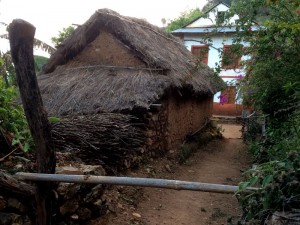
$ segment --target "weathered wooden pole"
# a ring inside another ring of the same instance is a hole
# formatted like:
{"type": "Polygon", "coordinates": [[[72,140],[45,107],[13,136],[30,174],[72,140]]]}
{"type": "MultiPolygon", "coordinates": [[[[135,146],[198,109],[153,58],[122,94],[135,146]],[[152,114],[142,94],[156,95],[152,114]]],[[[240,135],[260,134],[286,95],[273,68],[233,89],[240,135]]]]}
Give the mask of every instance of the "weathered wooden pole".
{"type": "MultiPolygon", "coordinates": [[[[37,168],[39,173],[54,173],[55,169],[55,154],[51,144],[50,125],[48,120],[46,111],[44,110],[41,96],[37,81],[34,67],[33,48],[33,43],[35,32],[35,27],[26,21],[19,19],[15,19],[9,26],[9,36],[12,59],[15,67],[17,79],[23,105],[28,122],[31,134],[35,144],[37,159],[37,168]]],[[[51,183],[45,182],[39,182],[37,185],[36,197],[37,207],[37,225],[51,225],[51,191],[52,187],[51,183]]]]}

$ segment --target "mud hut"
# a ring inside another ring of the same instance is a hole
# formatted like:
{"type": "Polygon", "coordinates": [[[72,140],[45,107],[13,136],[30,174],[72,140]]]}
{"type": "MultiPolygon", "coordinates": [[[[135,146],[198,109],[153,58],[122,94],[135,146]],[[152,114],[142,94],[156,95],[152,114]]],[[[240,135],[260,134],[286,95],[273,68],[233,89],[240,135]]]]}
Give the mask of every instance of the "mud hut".
{"type": "Polygon", "coordinates": [[[119,113],[133,115],[139,118],[146,126],[147,138],[145,142],[146,149],[151,152],[159,152],[174,149],[184,140],[186,136],[195,132],[211,117],[212,113],[213,96],[223,83],[213,76],[212,69],[201,63],[196,63],[194,58],[179,39],[152,25],[143,20],[123,16],[113,11],[106,9],[100,9],[95,12],[86,23],[78,27],[70,37],[61,45],[44,66],[39,77],[39,83],[45,106],[49,114],[59,117],[74,115],[93,115],[101,113],[119,113]]]}

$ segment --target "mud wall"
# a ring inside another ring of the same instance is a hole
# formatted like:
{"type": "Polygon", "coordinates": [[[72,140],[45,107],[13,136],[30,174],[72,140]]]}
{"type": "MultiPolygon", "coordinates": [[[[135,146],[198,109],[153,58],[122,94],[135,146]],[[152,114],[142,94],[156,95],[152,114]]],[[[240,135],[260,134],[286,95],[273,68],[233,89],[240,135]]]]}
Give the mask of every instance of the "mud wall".
{"type": "Polygon", "coordinates": [[[182,143],[186,136],[191,134],[199,130],[212,115],[213,103],[213,96],[203,96],[199,98],[185,98],[176,96],[170,95],[167,108],[168,110],[167,141],[167,149],[170,150],[176,149],[182,143]]]}
{"type": "Polygon", "coordinates": [[[145,121],[147,129],[146,133],[147,139],[146,144],[147,154],[154,157],[164,153],[166,151],[167,147],[167,132],[168,114],[167,101],[164,101],[160,103],[158,107],[149,111],[145,116],[145,121]]]}
{"type": "Polygon", "coordinates": [[[147,129],[146,134],[147,135],[146,148],[147,153],[151,156],[157,156],[164,153],[169,150],[176,150],[187,136],[200,129],[212,115],[213,105],[213,96],[203,96],[200,98],[192,97],[186,98],[170,92],[169,96],[164,99],[155,110],[150,111],[144,115],[145,124],[147,129]]]}
{"type": "Polygon", "coordinates": [[[67,64],[70,66],[75,66],[98,65],[103,65],[124,66],[130,66],[134,67],[141,66],[145,66],[145,63],[135,56],[128,47],[127,47],[117,39],[111,34],[103,30],[96,39],[92,42],[81,52],[73,59],[67,64]]]}

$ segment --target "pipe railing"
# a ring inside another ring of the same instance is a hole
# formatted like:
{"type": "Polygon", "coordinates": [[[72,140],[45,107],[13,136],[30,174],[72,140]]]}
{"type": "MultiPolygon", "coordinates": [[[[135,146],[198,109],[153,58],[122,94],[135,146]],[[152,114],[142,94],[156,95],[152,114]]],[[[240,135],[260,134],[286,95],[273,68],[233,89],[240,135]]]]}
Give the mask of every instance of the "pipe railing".
{"type": "MultiPolygon", "coordinates": [[[[27,173],[20,172],[15,175],[18,179],[41,182],[42,181],[58,182],[75,183],[105,184],[116,185],[135,186],[170,189],[179,190],[183,190],[198,191],[220,193],[234,193],[238,191],[239,187],[237,186],[218,184],[194,182],[175,180],[162,179],[146,178],[122,177],[106,176],[78,175],[56,174],[27,173]]],[[[242,191],[244,192],[258,191],[258,188],[249,187],[242,191]]]]}

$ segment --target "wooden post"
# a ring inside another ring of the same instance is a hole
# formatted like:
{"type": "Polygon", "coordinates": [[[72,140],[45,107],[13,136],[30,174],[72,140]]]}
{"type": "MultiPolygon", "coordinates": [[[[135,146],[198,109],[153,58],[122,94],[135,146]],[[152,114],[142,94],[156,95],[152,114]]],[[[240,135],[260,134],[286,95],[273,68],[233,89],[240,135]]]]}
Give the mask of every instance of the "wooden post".
{"type": "MultiPolygon", "coordinates": [[[[30,129],[31,134],[35,144],[37,159],[37,168],[39,173],[54,173],[55,169],[55,154],[53,149],[51,149],[51,144],[50,125],[48,120],[46,111],[44,110],[41,96],[37,81],[34,67],[33,48],[33,43],[35,32],[35,27],[24,20],[16,19],[9,26],[9,36],[12,58],[15,66],[17,81],[20,91],[23,105],[30,129]]],[[[52,212],[51,207],[52,185],[47,182],[39,182],[37,185],[36,197],[37,207],[37,225],[50,225],[52,212]]]]}

